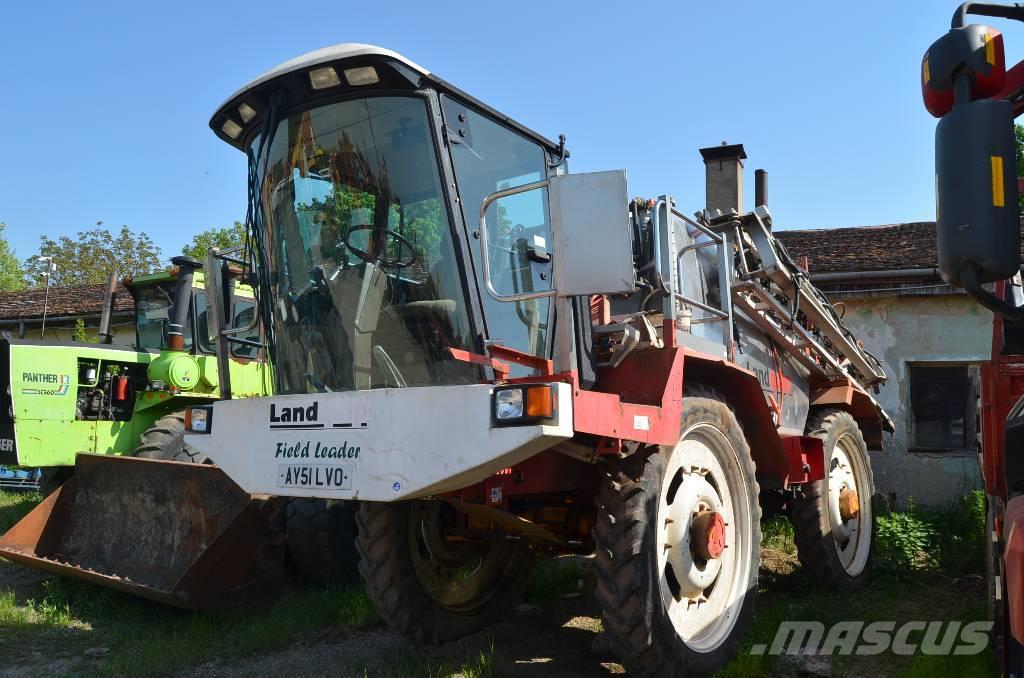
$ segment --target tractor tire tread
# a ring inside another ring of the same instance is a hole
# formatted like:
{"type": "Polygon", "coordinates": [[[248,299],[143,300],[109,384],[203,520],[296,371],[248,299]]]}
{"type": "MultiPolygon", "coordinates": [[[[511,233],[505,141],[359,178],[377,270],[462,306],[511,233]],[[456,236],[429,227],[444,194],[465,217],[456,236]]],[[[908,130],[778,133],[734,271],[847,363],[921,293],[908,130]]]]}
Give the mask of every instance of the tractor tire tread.
{"type": "Polygon", "coordinates": [[[358,554],[355,548],[357,502],[308,498],[290,498],[285,509],[285,530],[287,538],[288,552],[292,564],[305,581],[320,586],[336,586],[354,583],[358,578],[358,554]]]}
{"type": "MultiPolygon", "coordinates": [[[[791,501],[789,515],[794,531],[794,539],[800,564],[822,590],[828,590],[838,587],[857,587],[867,579],[867,566],[861,575],[850,577],[843,571],[831,541],[823,538],[826,523],[827,481],[823,480],[806,484],[801,495],[791,501]]],[[[855,439],[865,452],[865,459],[869,461],[866,445],[860,429],[852,415],[844,409],[833,407],[823,407],[812,410],[807,419],[806,435],[826,440],[832,430],[842,426],[850,426],[855,439]]],[[[868,462],[867,471],[871,489],[874,485],[872,471],[868,462]]],[[[872,543],[875,535],[872,528],[872,543]]]]}
{"type": "MultiPolygon", "coordinates": [[[[595,566],[596,582],[595,595],[600,606],[609,646],[622,658],[630,673],[643,676],[671,676],[701,674],[711,669],[698,663],[688,666],[656,637],[659,632],[655,627],[657,584],[645,578],[649,520],[659,499],[660,483],[667,464],[667,456],[657,445],[643,447],[628,458],[607,462],[605,470],[605,478],[597,497],[598,513],[593,531],[596,548],[595,566]]],[[[751,496],[756,498],[759,491],[755,474],[755,467],[741,429],[732,409],[721,395],[712,389],[699,385],[687,385],[685,392],[689,413],[684,411],[683,428],[694,415],[714,418],[734,427],[733,436],[743,474],[751,485],[751,496]]],[[[753,599],[742,608],[730,648],[736,642],[753,614],[753,599]]],[[[760,540],[760,506],[753,500],[752,528],[758,545],[760,540]]],[[[752,548],[752,566],[755,577],[760,563],[759,548],[752,548]]]]}

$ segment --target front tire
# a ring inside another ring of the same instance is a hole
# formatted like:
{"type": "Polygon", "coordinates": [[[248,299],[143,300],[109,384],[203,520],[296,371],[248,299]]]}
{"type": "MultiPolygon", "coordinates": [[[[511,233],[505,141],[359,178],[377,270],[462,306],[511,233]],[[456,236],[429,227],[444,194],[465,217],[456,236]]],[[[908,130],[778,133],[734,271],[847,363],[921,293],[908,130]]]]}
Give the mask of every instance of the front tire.
{"type": "Polygon", "coordinates": [[[357,502],[308,498],[293,498],[288,501],[285,513],[285,527],[290,559],[298,573],[308,582],[321,586],[334,586],[354,583],[358,578],[358,555],[355,547],[357,502]]]}
{"type": "Polygon", "coordinates": [[[517,604],[522,594],[530,569],[531,553],[522,541],[508,541],[502,533],[492,533],[479,540],[449,539],[445,533],[446,526],[452,525],[458,514],[445,502],[421,500],[395,503],[362,502],[357,516],[359,568],[366,585],[366,590],[378,613],[387,623],[415,641],[435,644],[460,638],[497,621],[517,604]]]}
{"type": "Polygon", "coordinates": [[[595,525],[597,594],[609,640],[631,672],[641,675],[670,676],[711,673],[729,661],[753,614],[759,565],[760,525],[759,492],[749,448],[734,414],[724,402],[710,397],[684,397],[680,441],[673,447],[649,447],[613,464],[598,495],[598,517],[595,525]],[[724,543],[705,531],[709,513],[720,516],[724,543]]]}
{"type": "Polygon", "coordinates": [[[845,410],[826,408],[812,413],[807,422],[807,434],[822,439],[826,456],[826,478],[806,485],[802,495],[792,500],[790,517],[794,527],[794,537],[801,565],[821,586],[853,588],[862,584],[867,578],[875,541],[875,512],[872,503],[874,484],[867,447],[856,420],[845,410]]]}
{"type": "Polygon", "coordinates": [[[198,463],[208,463],[208,458],[197,450],[184,442],[185,429],[184,412],[173,412],[162,417],[140,436],[140,443],[131,456],[159,460],[198,463]]]}

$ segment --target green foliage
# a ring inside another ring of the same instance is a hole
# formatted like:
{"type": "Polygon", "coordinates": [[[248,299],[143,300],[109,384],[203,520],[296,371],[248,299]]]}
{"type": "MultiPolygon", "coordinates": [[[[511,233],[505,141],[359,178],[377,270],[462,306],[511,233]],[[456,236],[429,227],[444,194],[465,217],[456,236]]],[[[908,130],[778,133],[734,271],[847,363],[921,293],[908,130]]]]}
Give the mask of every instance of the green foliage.
{"type": "Polygon", "coordinates": [[[911,510],[904,512],[896,512],[879,516],[877,522],[876,548],[880,563],[885,565],[890,569],[910,571],[930,569],[935,566],[934,550],[937,535],[933,526],[911,506],[911,510]]]}
{"type": "Polygon", "coordinates": [[[216,247],[222,250],[232,247],[239,246],[244,243],[246,231],[245,224],[235,221],[232,226],[220,228],[214,227],[201,232],[195,235],[191,243],[182,248],[182,254],[204,260],[210,248],[216,247]]]}
{"type": "Polygon", "coordinates": [[[539,602],[561,598],[574,594],[579,594],[582,582],[586,573],[576,557],[572,556],[538,559],[534,564],[529,577],[525,593],[525,597],[532,602],[539,602]]]}
{"type": "Polygon", "coordinates": [[[0,221],[0,291],[16,291],[25,288],[24,273],[15,252],[8,241],[3,235],[6,225],[0,221]]]}
{"type": "MultiPolygon", "coordinates": [[[[80,232],[74,237],[63,235],[57,241],[42,235],[38,256],[52,257],[57,269],[52,275],[51,284],[58,286],[97,284],[106,282],[113,271],[121,277],[153,273],[161,268],[161,249],[143,232],[135,233],[126,225],[116,234],[100,226],[101,222],[94,229],[80,232]]],[[[38,286],[45,284],[46,262],[40,262],[34,257],[25,261],[26,276],[31,285],[38,286]]]]}
{"type": "Polygon", "coordinates": [[[86,329],[84,320],[80,318],[75,320],[75,327],[73,335],[73,340],[82,343],[97,343],[97,337],[89,333],[86,329]]]}
{"type": "Polygon", "coordinates": [[[794,530],[792,524],[787,518],[779,516],[767,519],[762,524],[762,547],[779,551],[788,554],[796,554],[796,549],[794,538],[794,530]]]}
{"type": "Polygon", "coordinates": [[[922,508],[911,503],[907,510],[882,514],[877,517],[876,555],[880,570],[892,572],[939,570],[951,575],[983,573],[984,533],[986,505],[983,491],[975,490],[950,505],[942,507],[922,508]]]}
{"type": "MultiPolygon", "coordinates": [[[[308,231],[318,231],[322,257],[339,261],[345,260],[344,246],[353,222],[353,211],[366,210],[368,218],[357,216],[357,223],[376,223],[376,195],[347,186],[335,184],[329,197],[323,200],[313,198],[310,204],[299,205],[297,209],[300,225],[308,231]]],[[[435,262],[439,256],[442,239],[443,220],[439,201],[434,198],[406,205],[392,204],[388,209],[388,228],[402,235],[415,245],[417,258],[435,262]]],[[[405,258],[409,253],[391,252],[390,255],[405,258]]]]}

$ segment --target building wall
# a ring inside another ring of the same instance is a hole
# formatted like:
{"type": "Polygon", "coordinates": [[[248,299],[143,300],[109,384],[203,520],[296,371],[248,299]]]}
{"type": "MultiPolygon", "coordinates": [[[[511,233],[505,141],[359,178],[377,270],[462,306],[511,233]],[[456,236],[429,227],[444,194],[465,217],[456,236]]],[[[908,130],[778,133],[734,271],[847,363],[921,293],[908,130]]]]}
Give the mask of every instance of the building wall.
{"type": "Polygon", "coordinates": [[[883,451],[871,453],[876,491],[895,497],[901,506],[911,499],[920,504],[943,504],[971,490],[982,486],[976,451],[922,453],[909,450],[911,413],[908,363],[921,362],[968,364],[977,365],[989,359],[991,351],[992,314],[964,295],[844,299],[847,309],[844,321],[870,352],[884,361],[889,380],[876,398],[895,422],[895,433],[885,435],[883,451]]]}
{"type": "MultiPolygon", "coordinates": [[[[134,320],[119,319],[112,325],[113,339],[112,344],[129,346],[135,344],[136,337],[134,320]]],[[[74,341],[75,326],[73,323],[62,323],[52,324],[48,322],[45,329],[45,339],[52,341],[74,341]]],[[[25,339],[40,339],[41,325],[36,321],[25,323],[25,339]]],[[[87,320],[85,330],[90,337],[96,337],[98,322],[94,320],[87,320]]],[[[4,332],[16,337],[18,332],[17,326],[3,327],[4,332]]]]}

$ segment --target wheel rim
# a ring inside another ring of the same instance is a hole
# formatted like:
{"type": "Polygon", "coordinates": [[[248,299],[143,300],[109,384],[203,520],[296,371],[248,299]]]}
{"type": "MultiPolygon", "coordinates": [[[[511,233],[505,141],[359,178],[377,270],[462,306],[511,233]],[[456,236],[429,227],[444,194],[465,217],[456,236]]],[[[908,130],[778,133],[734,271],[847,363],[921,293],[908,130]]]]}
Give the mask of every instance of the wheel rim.
{"type": "Polygon", "coordinates": [[[736,451],[722,433],[712,426],[703,424],[687,431],[670,455],[660,491],[656,528],[657,572],[663,608],[677,635],[694,651],[709,652],[720,646],[729,636],[737,620],[750,576],[751,563],[749,487],[730,487],[725,466],[730,467],[732,477],[741,477],[736,451]],[[719,557],[705,560],[701,554],[706,545],[696,541],[703,532],[693,530],[696,520],[699,528],[710,513],[718,515],[724,526],[724,544],[712,544],[712,552],[720,553],[719,557]]]}
{"type": "Polygon", "coordinates": [[[439,501],[414,502],[410,507],[409,546],[414,573],[425,593],[439,606],[450,611],[471,611],[485,603],[498,592],[499,581],[515,556],[514,551],[515,545],[496,537],[485,542],[453,539],[445,535],[445,526],[451,523],[454,511],[439,501]]]}
{"type": "Polygon", "coordinates": [[[869,487],[866,467],[860,461],[859,446],[852,437],[843,434],[833,448],[830,456],[828,478],[828,511],[831,535],[840,563],[848,575],[856,576],[863,572],[868,560],[873,522],[871,512],[870,497],[864,496],[869,487]],[[850,499],[852,495],[857,511],[851,511],[850,499]]]}

